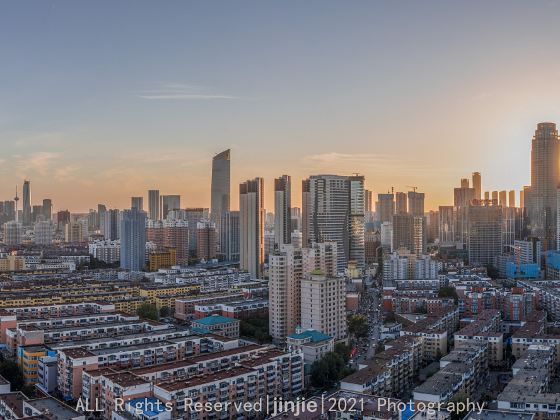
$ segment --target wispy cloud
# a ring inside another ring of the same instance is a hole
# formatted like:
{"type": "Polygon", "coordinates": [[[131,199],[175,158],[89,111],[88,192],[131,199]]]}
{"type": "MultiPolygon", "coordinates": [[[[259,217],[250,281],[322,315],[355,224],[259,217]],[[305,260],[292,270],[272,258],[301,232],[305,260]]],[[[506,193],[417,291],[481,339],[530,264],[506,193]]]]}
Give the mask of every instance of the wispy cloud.
{"type": "Polygon", "coordinates": [[[17,169],[20,175],[29,176],[33,174],[37,174],[43,176],[51,175],[51,170],[55,161],[60,157],[60,154],[55,152],[48,152],[45,151],[41,152],[37,152],[30,155],[19,157],[16,162],[17,169]]]}
{"type": "Polygon", "coordinates": [[[149,100],[226,100],[239,99],[238,97],[226,94],[213,92],[210,88],[202,86],[177,83],[164,83],[153,89],[143,90],[135,94],[139,98],[149,100]]]}

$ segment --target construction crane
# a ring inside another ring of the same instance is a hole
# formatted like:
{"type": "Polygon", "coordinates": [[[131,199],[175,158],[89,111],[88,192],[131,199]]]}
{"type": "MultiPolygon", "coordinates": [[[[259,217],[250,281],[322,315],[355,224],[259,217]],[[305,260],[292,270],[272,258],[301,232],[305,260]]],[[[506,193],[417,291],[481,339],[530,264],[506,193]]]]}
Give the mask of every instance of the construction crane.
{"type": "Polygon", "coordinates": [[[406,185],[407,188],[412,188],[415,193],[416,191],[418,188],[419,187],[415,186],[406,185]]]}

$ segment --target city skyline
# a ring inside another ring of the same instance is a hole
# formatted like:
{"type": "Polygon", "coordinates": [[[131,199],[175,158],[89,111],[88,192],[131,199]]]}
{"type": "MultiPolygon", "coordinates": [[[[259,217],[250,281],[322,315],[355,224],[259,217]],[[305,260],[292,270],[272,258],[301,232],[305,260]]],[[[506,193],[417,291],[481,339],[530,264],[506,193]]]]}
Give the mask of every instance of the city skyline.
{"type": "MultiPolygon", "coordinates": [[[[128,8],[112,4],[108,9],[57,1],[28,8],[15,2],[6,6],[0,20],[0,34],[11,41],[0,46],[5,65],[0,70],[3,99],[0,109],[0,137],[2,143],[0,195],[5,199],[13,196],[15,185],[31,179],[33,203],[51,197],[55,208],[84,212],[102,202],[117,208],[128,208],[131,196],[146,195],[147,189],[158,189],[164,194],[180,194],[186,207],[210,207],[211,156],[225,149],[232,148],[232,192],[243,179],[265,178],[265,208],[273,209],[273,179],[285,173],[293,177],[293,205],[300,206],[300,180],[314,174],[365,175],[366,187],[378,194],[394,187],[397,192],[412,184],[426,194],[426,210],[453,203],[449,186],[474,171],[482,172],[484,190],[519,190],[530,182],[530,163],[527,158],[535,123],[558,120],[560,87],[553,83],[560,71],[560,62],[552,55],[559,30],[554,18],[560,4],[546,1],[540,8],[530,4],[497,2],[484,5],[483,15],[476,4],[443,5],[435,2],[409,5],[405,14],[399,5],[356,2],[356,8],[321,2],[326,12],[320,13],[317,1],[297,5],[297,14],[275,5],[244,2],[247,7],[221,5],[219,14],[215,5],[170,3],[164,7],[143,2],[135,10],[135,19],[128,19],[128,8]]],[[[238,208],[237,194],[232,193],[231,209],[238,208]]]]}

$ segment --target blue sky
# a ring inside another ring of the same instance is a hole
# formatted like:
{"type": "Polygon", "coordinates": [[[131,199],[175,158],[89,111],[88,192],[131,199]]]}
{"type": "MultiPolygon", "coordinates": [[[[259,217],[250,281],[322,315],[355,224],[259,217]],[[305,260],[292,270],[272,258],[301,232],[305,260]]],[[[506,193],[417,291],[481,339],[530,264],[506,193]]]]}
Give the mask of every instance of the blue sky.
{"type": "Polygon", "coordinates": [[[128,205],[130,196],[144,193],[149,188],[159,187],[162,193],[180,193],[186,206],[209,206],[210,159],[214,153],[232,147],[232,190],[234,207],[238,181],[257,176],[265,177],[268,193],[266,207],[272,209],[272,177],[291,173],[298,203],[300,178],[315,173],[365,174],[368,187],[378,192],[414,184],[427,193],[428,207],[452,203],[452,187],[473,171],[482,171],[484,189],[518,189],[529,182],[529,143],[537,122],[560,116],[559,2],[326,1],[236,2],[199,1],[133,2],[3,1],[0,11],[0,163],[0,196],[7,199],[26,176],[32,180],[33,202],[52,197],[56,208],[84,211],[102,201],[119,208],[128,205]]]}

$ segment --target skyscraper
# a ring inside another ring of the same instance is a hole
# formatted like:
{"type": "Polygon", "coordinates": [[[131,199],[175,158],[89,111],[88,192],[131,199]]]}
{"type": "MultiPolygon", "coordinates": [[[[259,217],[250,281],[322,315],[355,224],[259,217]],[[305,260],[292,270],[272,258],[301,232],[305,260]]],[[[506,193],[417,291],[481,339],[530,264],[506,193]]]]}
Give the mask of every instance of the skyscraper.
{"type": "Polygon", "coordinates": [[[424,217],[424,208],[425,194],[420,192],[412,191],[408,191],[408,212],[412,215],[418,217],[424,217]]]}
{"type": "Polygon", "coordinates": [[[43,199],[42,209],[43,215],[45,220],[50,221],[52,218],[52,200],[50,199],[43,199]]]}
{"type": "Polygon", "coordinates": [[[503,226],[502,217],[502,207],[494,205],[477,206],[468,206],[468,219],[467,244],[469,264],[495,265],[497,257],[502,254],[503,248],[503,242],[502,230],[503,226]]]}
{"type": "Polygon", "coordinates": [[[148,193],[149,219],[154,220],[158,220],[161,218],[160,199],[160,194],[159,190],[149,190],[148,193]]]}
{"type": "Polygon", "coordinates": [[[139,196],[137,197],[131,197],[131,208],[135,208],[141,211],[143,211],[143,197],[139,196]]]}
{"type": "Polygon", "coordinates": [[[376,211],[378,220],[382,223],[385,222],[392,222],[392,217],[395,212],[395,207],[394,194],[388,193],[386,194],[378,194],[378,200],[376,204],[376,211]]]}
{"type": "Polygon", "coordinates": [[[531,161],[531,184],[530,189],[526,190],[524,199],[528,214],[530,232],[533,236],[543,239],[543,250],[555,249],[556,244],[556,217],[557,213],[556,194],[560,181],[560,170],[559,166],[560,156],[560,141],[555,123],[544,122],[538,124],[532,140],[531,161]]]}
{"type": "Polygon", "coordinates": [[[120,250],[120,268],[133,271],[141,271],[145,265],[146,255],[146,214],[138,209],[135,208],[122,211],[120,250]]]}
{"type": "Polygon", "coordinates": [[[228,211],[223,214],[221,226],[222,226],[221,236],[222,252],[222,258],[227,261],[239,261],[240,244],[239,219],[239,211],[228,211]]]}
{"type": "Polygon", "coordinates": [[[189,251],[193,254],[195,254],[197,249],[197,226],[200,221],[207,219],[208,213],[208,208],[185,208],[186,219],[188,223],[189,241],[189,251]]]}
{"type": "Polygon", "coordinates": [[[364,191],[365,181],[364,176],[355,175],[348,177],[349,199],[349,224],[348,229],[349,245],[348,260],[355,262],[358,268],[365,268],[365,196],[364,191]]]}
{"type": "Polygon", "coordinates": [[[373,206],[373,194],[371,190],[366,190],[368,189],[364,190],[365,198],[365,212],[370,212],[374,211],[373,206]]]}
{"type": "Polygon", "coordinates": [[[180,210],[180,195],[161,195],[161,218],[164,219],[168,216],[168,213],[173,210],[180,210]]]}
{"type": "Polygon", "coordinates": [[[503,208],[507,207],[507,191],[503,190],[499,192],[499,205],[503,207],[503,208]]]}
{"type": "Polygon", "coordinates": [[[274,224],[275,244],[278,249],[281,244],[289,244],[291,240],[291,177],[287,175],[283,175],[282,177],[275,179],[274,183],[275,189],[275,211],[274,216],[275,220],[274,224]]]}
{"type": "Polygon", "coordinates": [[[211,195],[211,201],[210,214],[211,220],[215,223],[218,234],[218,242],[220,238],[220,226],[223,213],[230,210],[230,148],[213,157],[212,164],[211,195]]]}
{"type": "Polygon", "coordinates": [[[120,235],[120,211],[117,209],[111,209],[103,213],[101,217],[100,228],[101,232],[106,240],[111,240],[111,241],[119,239],[120,235]]]}
{"type": "Polygon", "coordinates": [[[261,178],[256,178],[240,184],[240,196],[239,200],[240,210],[240,268],[249,272],[253,278],[261,278],[264,259],[264,220],[265,216],[264,203],[264,180],[261,178]]]}
{"type": "Polygon", "coordinates": [[[403,192],[397,192],[395,195],[395,214],[406,214],[408,211],[407,199],[407,195],[403,192]]]}
{"type": "Polygon", "coordinates": [[[23,218],[22,222],[23,226],[27,226],[31,225],[31,200],[30,181],[25,179],[23,186],[23,195],[22,212],[23,218]]]}
{"type": "Polygon", "coordinates": [[[216,258],[216,228],[214,223],[210,221],[203,221],[197,223],[197,256],[199,259],[210,260],[216,258]]]}
{"type": "Polygon", "coordinates": [[[474,189],[474,198],[480,201],[482,197],[481,179],[481,175],[480,172],[473,172],[472,175],[472,185],[474,189]]]}
{"type": "Polygon", "coordinates": [[[515,190],[510,190],[509,193],[508,206],[511,207],[516,207],[516,194],[515,190]]]}
{"type": "Polygon", "coordinates": [[[270,311],[269,322],[270,333],[275,342],[283,342],[287,335],[292,334],[301,322],[301,281],[315,270],[319,270],[331,277],[335,277],[337,272],[336,263],[336,253],[337,245],[333,243],[314,243],[308,248],[299,248],[293,245],[282,245],[280,249],[273,252],[269,257],[269,313],[270,311]]]}
{"type": "Polygon", "coordinates": [[[357,176],[318,175],[309,177],[309,242],[337,242],[338,271],[345,269],[349,260],[354,260],[359,268],[363,268],[365,260],[364,235],[364,176],[357,176]]]}
{"type": "Polygon", "coordinates": [[[338,340],[346,338],[347,334],[347,330],[346,307],[345,303],[346,295],[346,286],[344,277],[329,277],[317,272],[301,280],[301,325],[302,329],[313,329],[324,333],[338,340]]]}
{"type": "Polygon", "coordinates": [[[310,180],[305,178],[302,182],[302,208],[301,212],[302,228],[302,246],[306,248],[309,244],[310,238],[310,209],[311,205],[310,184],[310,180]]]}

